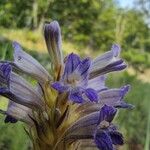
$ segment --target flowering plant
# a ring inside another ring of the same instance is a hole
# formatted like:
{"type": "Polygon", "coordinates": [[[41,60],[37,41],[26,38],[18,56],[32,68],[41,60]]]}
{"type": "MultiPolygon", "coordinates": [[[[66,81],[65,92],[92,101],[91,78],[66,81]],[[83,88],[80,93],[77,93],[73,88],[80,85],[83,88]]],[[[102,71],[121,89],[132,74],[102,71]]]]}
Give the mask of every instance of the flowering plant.
{"type": "Polygon", "coordinates": [[[129,90],[129,84],[118,89],[110,89],[105,85],[106,75],[111,72],[123,70],[127,66],[123,60],[119,58],[120,50],[119,45],[115,44],[112,46],[111,50],[93,60],[90,58],[80,58],[77,54],[71,53],[64,58],[61,49],[61,34],[59,25],[57,20],[45,25],[44,32],[45,40],[50,57],[50,73],[31,56],[25,52],[17,42],[13,42],[14,54],[14,62],[4,61],[0,61],[0,95],[4,96],[10,100],[6,111],[2,110],[0,112],[7,116],[5,118],[5,123],[15,123],[20,120],[26,124],[26,131],[32,141],[34,150],[67,150],[88,149],[113,150],[116,145],[121,145],[124,143],[122,134],[118,130],[116,126],[112,122],[119,108],[132,108],[132,105],[125,102],[124,97],[129,90]],[[36,87],[34,87],[18,74],[18,72],[22,72],[32,77],[37,81],[36,87]]]}

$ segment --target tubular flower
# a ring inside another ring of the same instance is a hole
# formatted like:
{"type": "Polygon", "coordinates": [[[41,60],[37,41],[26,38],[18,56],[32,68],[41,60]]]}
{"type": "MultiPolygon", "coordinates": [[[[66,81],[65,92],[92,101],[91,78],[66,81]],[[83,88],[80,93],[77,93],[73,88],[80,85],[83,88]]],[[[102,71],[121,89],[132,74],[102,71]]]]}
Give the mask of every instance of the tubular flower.
{"type": "Polygon", "coordinates": [[[6,115],[5,119],[5,123],[15,123],[18,121],[23,121],[26,125],[26,131],[32,141],[34,150],[73,150],[91,148],[103,150],[111,150],[115,149],[115,145],[123,145],[123,136],[112,122],[119,108],[132,108],[132,105],[125,102],[124,98],[131,86],[127,85],[117,89],[110,89],[105,85],[106,75],[107,74],[114,71],[119,71],[126,68],[125,62],[119,57],[120,51],[119,45],[115,44],[112,46],[111,50],[93,60],[90,58],[81,58],[76,54],[72,53],[64,58],[63,57],[61,49],[61,34],[59,25],[57,21],[54,21],[45,25],[44,32],[45,40],[50,56],[50,61],[51,69],[49,72],[35,59],[24,51],[18,42],[13,42],[14,54],[14,62],[2,61],[0,63],[0,95],[1,95],[9,99],[9,102],[7,110],[0,110],[2,114],[6,115]],[[21,72],[30,76],[37,81],[36,87],[32,85],[17,73],[21,72]]]}

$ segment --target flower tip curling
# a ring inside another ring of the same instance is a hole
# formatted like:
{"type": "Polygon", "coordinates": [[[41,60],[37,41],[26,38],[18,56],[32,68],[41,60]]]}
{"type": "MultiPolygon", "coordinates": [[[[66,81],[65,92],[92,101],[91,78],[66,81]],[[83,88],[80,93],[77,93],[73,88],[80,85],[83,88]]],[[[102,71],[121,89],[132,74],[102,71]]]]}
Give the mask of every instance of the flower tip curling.
{"type": "Polygon", "coordinates": [[[121,51],[120,45],[116,44],[113,44],[111,50],[113,51],[114,57],[118,57],[120,55],[120,51],[121,51]]]}
{"type": "Polygon", "coordinates": [[[22,50],[21,46],[17,41],[13,41],[12,44],[13,47],[16,52],[20,50],[22,50]]]}
{"type": "Polygon", "coordinates": [[[123,86],[121,89],[120,94],[122,98],[128,93],[131,88],[131,86],[129,85],[125,85],[127,86],[123,86]]]}

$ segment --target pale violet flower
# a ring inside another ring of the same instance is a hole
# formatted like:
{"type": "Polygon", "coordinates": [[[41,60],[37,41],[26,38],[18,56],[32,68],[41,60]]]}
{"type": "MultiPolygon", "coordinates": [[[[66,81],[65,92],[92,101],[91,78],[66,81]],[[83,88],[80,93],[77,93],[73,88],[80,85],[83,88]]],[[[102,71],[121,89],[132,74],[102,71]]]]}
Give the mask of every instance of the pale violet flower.
{"type": "Polygon", "coordinates": [[[132,104],[128,104],[123,100],[130,88],[128,84],[120,88],[111,89],[104,84],[108,73],[125,69],[127,65],[125,63],[119,56],[121,50],[119,45],[115,44],[112,46],[111,50],[92,60],[91,58],[82,58],[76,54],[72,53],[63,58],[61,47],[61,34],[59,25],[57,21],[54,21],[45,25],[44,32],[45,40],[50,57],[50,71],[48,71],[35,59],[24,51],[18,42],[13,42],[14,54],[14,62],[4,61],[0,61],[0,95],[8,98],[9,102],[7,110],[0,110],[0,113],[6,115],[5,119],[5,123],[15,123],[20,120],[26,124],[26,131],[32,141],[34,150],[48,150],[46,149],[57,150],[89,149],[93,148],[103,150],[114,150],[116,145],[121,145],[124,143],[123,139],[123,135],[119,132],[117,127],[113,124],[113,120],[119,108],[132,108],[132,104]],[[19,72],[28,75],[37,81],[36,87],[32,85],[21,76],[19,72]]]}
{"type": "Polygon", "coordinates": [[[98,95],[95,89],[93,88],[88,87],[88,83],[89,71],[91,63],[91,60],[88,58],[81,60],[81,59],[78,55],[71,53],[67,58],[65,64],[64,72],[60,81],[54,82],[52,85],[52,87],[62,93],[63,92],[68,92],[68,99],[74,101],[72,102],[81,103],[84,101],[85,97],[89,99],[91,101],[98,101],[98,95]]]}

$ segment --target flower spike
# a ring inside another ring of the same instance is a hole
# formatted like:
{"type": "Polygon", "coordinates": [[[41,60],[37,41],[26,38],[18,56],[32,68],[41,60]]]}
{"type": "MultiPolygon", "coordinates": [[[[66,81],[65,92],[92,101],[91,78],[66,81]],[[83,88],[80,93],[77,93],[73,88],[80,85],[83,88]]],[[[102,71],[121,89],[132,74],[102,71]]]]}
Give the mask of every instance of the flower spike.
{"type": "Polygon", "coordinates": [[[120,46],[116,44],[112,46],[111,50],[98,57],[93,60],[90,58],[82,58],[76,54],[72,53],[67,55],[64,60],[61,49],[61,33],[59,25],[57,21],[50,22],[44,26],[44,36],[48,51],[50,55],[51,74],[35,59],[24,51],[22,49],[19,43],[13,41],[14,53],[14,62],[4,61],[0,61],[0,95],[9,99],[7,110],[0,110],[1,114],[5,115],[5,123],[16,123],[20,121],[24,122],[27,126],[26,131],[32,141],[34,150],[65,150],[80,149],[84,150],[89,149],[110,150],[114,150],[116,146],[123,145],[124,141],[123,136],[114,125],[113,120],[115,117],[118,109],[123,108],[134,108],[131,104],[126,103],[124,99],[130,88],[129,84],[120,88],[114,88],[112,89],[107,86],[105,82],[107,77],[110,72],[119,71],[125,69],[127,66],[122,58],[119,57],[121,50],[120,46]],[[31,85],[22,77],[18,73],[20,72],[32,77],[37,81],[36,86],[31,85]]]}

